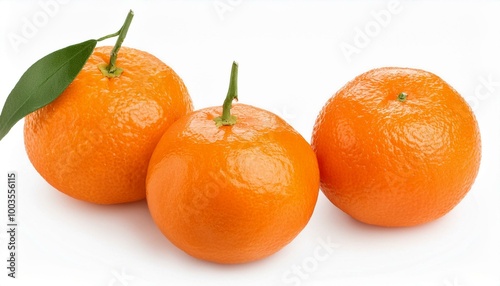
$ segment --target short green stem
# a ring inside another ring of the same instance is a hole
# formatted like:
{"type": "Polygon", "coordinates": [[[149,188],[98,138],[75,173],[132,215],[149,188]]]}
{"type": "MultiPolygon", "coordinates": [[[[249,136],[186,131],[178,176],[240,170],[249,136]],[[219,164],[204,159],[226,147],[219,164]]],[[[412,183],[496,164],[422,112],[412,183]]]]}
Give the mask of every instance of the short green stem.
{"type": "Polygon", "coordinates": [[[401,92],[398,96],[397,99],[401,102],[402,102],[406,101],[407,97],[407,94],[405,92],[401,92]]]}
{"type": "Polygon", "coordinates": [[[98,39],[97,41],[101,41],[115,36],[119,36],[111,52],[110,56],[110,60],[109,64],[105,65],[100,65],[99,68],[104,75],[111,78],[114,77],[118,77],[124,70],[116,66],[116,62],[119,51],[126,36],[134,15],[133,11],[130,10],[124,23],[120,30],[117,32],[98,39]]]}
{"type": "Polygon", "coordinates": [[[223,106],[222,116],[218,117],[214,119],[217,127],[224,126],[228,126],[236,124],[237,118],[230,113],[231,108],[233,100],[238,100],[237,84],[238,74],[238,64],[233,61],[231,72],[230,81],[227,95],[224,101],[223,106]]]}

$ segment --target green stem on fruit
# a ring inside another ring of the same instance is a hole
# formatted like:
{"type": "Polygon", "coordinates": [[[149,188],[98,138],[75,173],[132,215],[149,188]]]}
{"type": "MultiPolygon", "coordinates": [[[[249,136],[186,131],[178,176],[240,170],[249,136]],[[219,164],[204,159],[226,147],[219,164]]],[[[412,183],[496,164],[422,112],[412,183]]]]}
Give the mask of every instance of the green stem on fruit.
{"type": "Polygon", "coordinates": [[[227,95],[224,101],[223,106],[222,116],[220,116],[214,119],[215,123],[217,127],[226,126],[230,126],[236,124],[237,118],[229,113],[231,108],[233,100],[238,100],[237,84],[238,74],[238,64],[234,61],[233,61],[230,78],[230,82],[227,95]]]}
{"type": "Polygon", "coordinates": [[[102,64],[98,66],[103,75],[111,78],[120,76],[123,71],[124,70],[116,66],[116,62],[119,51],[124,40],[126,36],[134,15],[133,11],[130,10],[125,21],[123,25],[118,32],[103,37],[98,39],[97,41],[101,41],[112,37],[119,36],[111,52],[110,56],[110,60],[109,64],[102,64]]]}
{"type": "Polygon", "coordinates": [[[403,92],[402,92],[398,95],[397,99],[401,102],[402,102],[406,101],[407,97],[407,93],[403,92]]]}

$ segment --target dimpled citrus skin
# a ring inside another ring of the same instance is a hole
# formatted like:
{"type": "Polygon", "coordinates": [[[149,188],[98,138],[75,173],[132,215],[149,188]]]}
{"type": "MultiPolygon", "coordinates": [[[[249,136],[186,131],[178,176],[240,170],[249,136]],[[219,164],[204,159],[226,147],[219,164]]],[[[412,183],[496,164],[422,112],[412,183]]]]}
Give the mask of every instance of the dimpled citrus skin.
{"type": "Polygon", "coordinates": [[[357,220],[370,224],[384,226],[412,226],[432,221],[446,214],[459,203],[472,186],[480,167],[481,147],[479,128],[473,113],[462,97],[450,86],[436,75],[422,70],[403,68],[379,68],[360,75],[340,89],[325,105],[316,120],[311,143],[318,159],[321,177],[321,189],[333,204],[357,220]],[[408,95],[404,102],[398,101],[398,95],[403,92],[408,95]]]}
{"type": "Polygon", "coordinates": [[[175,245],[192,256],[209,261],[228,264],[249,262],[271,255],[289,243],[305,226],[313,213],[319,190],[319,173],[316,158],[309,144],[295,130],[279,117],[267,111],[243,104],[235,104],[230,112],[238,118],[236,125],[216,127],[213,119],[221,114],[223,108],[213,107],[200,110],[180,119],[167,130],[153,153],[149,167],[147,181],[147,201],[153,219],[165,236],[175,245]]]}
{"type": "Polygon", "coordinates": [[[55,101],[27,116],[25,120],[24,134],[26,151],[32,164],[44,179],[59,191],[80,200],[101,204],[110,204],[137,201],[145,198],[145,180],[149,158],[156,144],[165,130],[177,119],[193,110],[190,97],[182,81],[174,71],[152,55],[145,52],[125,47],[121,47],[116,64],[125,71],[117,78],[107,78],[98,70],[98,65],[108,63],[111,47],[97,47],[82,70],[69,86],[55,101]]]}

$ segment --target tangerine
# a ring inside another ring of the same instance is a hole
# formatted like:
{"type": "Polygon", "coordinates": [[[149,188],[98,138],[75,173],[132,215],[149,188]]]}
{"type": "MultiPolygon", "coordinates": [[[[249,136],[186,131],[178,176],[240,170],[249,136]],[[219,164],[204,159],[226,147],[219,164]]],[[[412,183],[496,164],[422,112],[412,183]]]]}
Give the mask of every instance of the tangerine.
{"type": "Polygon", "coordinates": [[[322,192],[334,205],[359,221],[380,226],[412,226],[432,221],[444,215],[457,205],[471,188],[479,170],[481,154],[480,132],[472,110],[458,92],[438,76],[426,71],[407,68],[386,67],[371,70],[358,76],[339,90],[324,106],[315,123],[311,144],[317,156],[320,170],[322,192]]]}
{"type": "Polygon", "coordinates": [[[235,104],[230,110],[232,99],[237,96],[235,91],[237,67],[233,64],[230,89],[223,108],[210,107],[199,110],[181,118],[168,129],[159,142],[150,160],[147,179],[147,200],[150,212],[156,224],[162,232],[174,245],[196,258],[224,264],[242,263],[257,260],[275,253],[289,243],[305,226],[313,213],[319,190],[319,172],[315,156],[308,142],[281,118],[271,112],[245,104],[235,104]]]}
{"type": "Polygon", "coordinates": [[[123,71],[120,76],[109,78],[100,71],[99,66],[106,65],[109,61],[112,47],[97,47],[77,77],[56,100],[26,116],[24,128],[25,147],[29,158],[35,168],[44,179],[56,189],[76,199],[99,204],[111,204],[137,201],[145,198],[145,180],[149,159],[156,144],[164,132],[173,122],[193,109],[191,99],[181,78],[169,67],[157,58],[146,52],[130,48],[122,47],[116,63],[123,71]]]}

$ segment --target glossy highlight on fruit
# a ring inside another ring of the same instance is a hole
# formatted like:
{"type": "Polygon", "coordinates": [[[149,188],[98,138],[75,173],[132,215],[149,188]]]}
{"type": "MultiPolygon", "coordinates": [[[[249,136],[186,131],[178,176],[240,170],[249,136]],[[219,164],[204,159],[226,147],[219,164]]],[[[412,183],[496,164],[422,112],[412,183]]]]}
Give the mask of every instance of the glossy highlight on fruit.
{"type": "Polygon", "coordinates": [[[444,215],[457,205],[471,188],[479,169],[481,154],[481,143],[478,125],[472,111],[460,94],[440,78],[432,73],[416,69],[387,67],[372,70],[360,75],[340,89],[324,106],[316,121],[312,138],[312,146],[317,156],[321,175],[321,189],[332,203],[357,220],[370,224],[384,226],[413,226],[434,220],[444,215]]]}
{"type": "Polygon", "coordinates": [[[153,219],[162,232],[173,244],[194,257],[214,262],[228,264],[249,262],[269,256],[287,245],[305,226],[313,213],[319,190],[319,173],[316,159],[310,145],[289,125],[279,117],[267,111],[244,104],[234,104],[231,110],[237,121],[234,125],[217,127],[214,121],[222,112],[221,107],[212,107],[199,110],[178,120],[166,132],[158,144],[150,161],[147,180],[147,201],[153,219]]]}
{"type": "Polygon", "coordinates": [[[116,63],[124,72],[118,77],[110,78],[103,75],[98,66],[109,63],[111,47],[97,47],[90,57],[80,73],[68,87],[56,100],[26,117],[24,129],[25,145],[28,156],[33,165],[43,178],[56,189],[76,199],[99,204],[111,204],[137,201],[145,198],[145,180],[149,158],[162,134],[175,120],[192,111],[192,103],[187,90],[179,76],[169,67],[157,58],[146,52],[130,48],[122,47],[116,63]]]}

